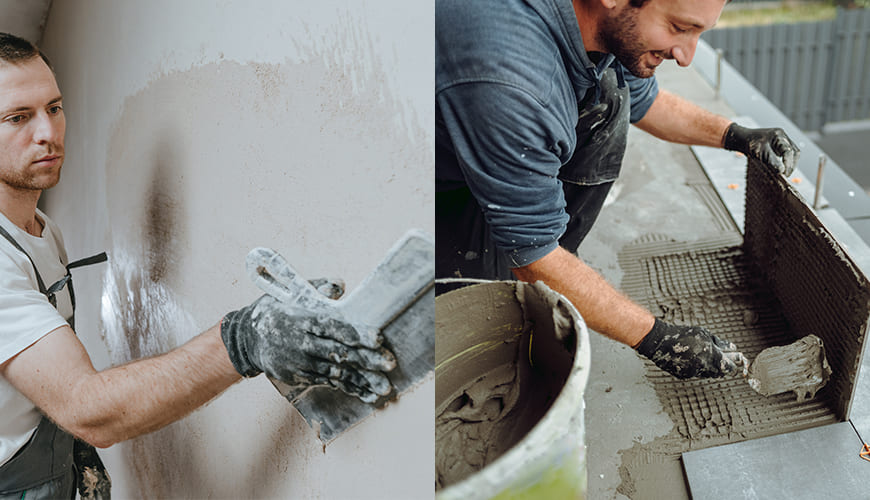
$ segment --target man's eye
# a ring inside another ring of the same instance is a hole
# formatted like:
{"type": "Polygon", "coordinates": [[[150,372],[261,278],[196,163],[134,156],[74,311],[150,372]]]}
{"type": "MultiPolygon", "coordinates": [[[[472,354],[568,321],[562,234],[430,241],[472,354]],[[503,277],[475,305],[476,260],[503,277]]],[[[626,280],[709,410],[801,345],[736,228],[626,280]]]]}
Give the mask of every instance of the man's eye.
{"type": "Polygon", "coordinates": [[[19,123],[24,121],[26,117],[23,115],[15,115],[8,118],[6,120],[12,123],[19,123]]]}
{"type": "Polygon", "coordinates": [[[687,29],[684,29],[679,26],[675,24],[672,24],[672,26],[673,30],[677,33],[684,33],[688,31],[687,29]]]}
{"type": "Polygon", "coordinates": [[[53,114],[56,114],[62,111],[63,110],[62,106],[58,105],[56,105],[49,108],[49,112],[53,114]]]}

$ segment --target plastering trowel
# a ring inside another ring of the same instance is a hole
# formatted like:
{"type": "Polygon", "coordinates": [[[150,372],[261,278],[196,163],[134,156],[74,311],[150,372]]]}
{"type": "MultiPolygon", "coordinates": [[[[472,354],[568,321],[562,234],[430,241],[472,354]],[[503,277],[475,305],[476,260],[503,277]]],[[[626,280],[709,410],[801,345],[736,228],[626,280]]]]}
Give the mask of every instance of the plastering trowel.
{"type": "Polygon", "coordinates": [[[791,344],[764,349],[755,359],[749,368],[747,381],[752,389],[765,396],[794,391],[798,403],[811,398],[828,382],[832,372],[825,355],[824,345],[821,339],[814,335],[809,335],[791,344]]]}
{"type": "MultiPolygon", "coordinates": [[[[387,374],[397,396],[418,383],[434,370],[434,240],[422,231],[410,230],[392,247],[382,261],[357,288],[338,300],[327,298],[281,259],[283,265],[277,270],[270,257],[274,252],[256,248],[249,253],[246,262],[247,272],[254,283],[265,292],[292,306],[341,319],[354,326],[361,335],[363,345],[370,345],[382,336],[384,345],[396,355],[397,367],[387,374]]],[[[387,403],[386,397],[370,405],[329,386],[312,386],[301,392],[279,381],[269,378],[277,389],[301,414],[318,435],[324,446],[348,429],[387,403]]]]}

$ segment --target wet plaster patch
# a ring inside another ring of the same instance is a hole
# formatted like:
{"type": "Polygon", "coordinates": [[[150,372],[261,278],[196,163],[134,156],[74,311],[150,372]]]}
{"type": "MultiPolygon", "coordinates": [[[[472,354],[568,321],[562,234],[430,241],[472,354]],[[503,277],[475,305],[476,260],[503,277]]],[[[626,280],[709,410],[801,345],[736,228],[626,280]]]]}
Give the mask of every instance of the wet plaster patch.
{"type": "MultiPolygon", "coordinates": [[[[305,277],[341,276],[352,289],[383,256],[383,243],[393,241],[410,227],[423,227],[430,218],[434,196],[420,178],[431,178],[432,145],[404,101],[396,98],[376,64],[350,78],[333,58],[341,51],[352,63],[361,47],[326,48],[300,63],[274,65],[223,61],[163,75],[126,100],[113,128],[106,164],[110,267],[104,281],[101,330],[114,365],[168,351],[216,323],[227,312],[253,301],[259,293],[244,274],[244,257],[254,245],[280,249],[305,277]]],[[[267,382],[245,381],[187,419],[122,445],[138,490],[148,497],[197,496],[305,495],[344,496],[350,488],[329,480],[331,464],[341,463],[348,482],[385,491],[382,483],[395,454],[385,451],[380,460],[355,462],[325,457],[312,432],[267,382]],[[263,455],[262,463],[250,465],[251,453],[238,454],[238,446],[263,455]],[[307,481],[285,479],[302,474],[307,481]]],[[[388,437],[401,435],[402,430],[377,436],[379,450],[395,450],[405,445],[388,437]]],[[[374,446],[356,430],[348,446],[374,446]]]]}
{"type": "MultiPolygon", "coordinates": [[[[557,310],[539,307],[542,291],[553,294],[550,290],[518,282],[514,285],[504,284],[471,286],[441,295],[436,302],[436,490],[455,484],[483,469],[523,439],[547,412],[563,387],[573,362],[573,355],[566,347],[575,342],[573,322],[567,320],[570,316],[557,310]]],[[[509,481],[509,477],[494,480],[509,481]]]]}

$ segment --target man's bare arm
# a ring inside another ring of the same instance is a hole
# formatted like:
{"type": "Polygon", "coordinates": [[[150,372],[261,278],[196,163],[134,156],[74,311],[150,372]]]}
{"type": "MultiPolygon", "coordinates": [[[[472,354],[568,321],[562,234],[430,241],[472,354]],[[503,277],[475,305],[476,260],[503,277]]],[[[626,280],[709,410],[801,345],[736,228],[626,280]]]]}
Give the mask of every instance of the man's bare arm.
{"type": "Polygon", "coordinates": [[[98,447],[104,447],[160,428],[181,418],[212,399],[241,378],[229,358],[220,335],[220,327],[216,325],[183,345],[165,354],[97,372],[83,346],[69,326],[56,329],[0,367],[0,373],[49,417],[72,434],[98,447]]]}
{"type": "Polygon", "coordinates": [[[543,281],[552,289],[566,296],[577,308],[590,328],[611,338],[633,347],[638,344],[654,325],[654,318],[652,314],[615,289],[581,259],[558,246],[553,252],[527,266],[514,269],[514,273],[518,279],[528,282],[543,281]]]}
{"type": "Polygon", "coordinates": [[[643,130],[661,139],[681,144],[700,145],[714,147],[722,147],[725,133],[732,121],[726,118],[708,111],[676,95],[665,90],[660,90],[658,95],[644,117],[635,125],[643,130]]]}
{"type": "Polygon", "coordinates": [[[710,112],[682,98],[664,90],[660,90],[658,95],[643,119],[636,123],[639,128],[661,139],[676,143],[717,147],[739,152],[768,166],[787,176],[791,175],[799,159],[800,149],[781,128],[751,128],[743,127],[726,118],[710,112]]]}

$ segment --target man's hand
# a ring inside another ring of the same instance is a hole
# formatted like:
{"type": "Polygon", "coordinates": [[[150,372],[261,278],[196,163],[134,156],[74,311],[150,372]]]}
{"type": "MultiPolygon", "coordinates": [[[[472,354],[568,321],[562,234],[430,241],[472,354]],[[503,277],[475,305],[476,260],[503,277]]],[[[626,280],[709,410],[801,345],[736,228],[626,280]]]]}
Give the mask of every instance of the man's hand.
{"type": "Polygon", "coordinates": [[[721,377],[734,373],[740,365],[745,375],[748,366],[748,360],[736,348],[734,344],[720,339],[702,327],[670,325],[656,318],[653,328],[635,348],[638,352],[651,360],[660,368],[681,379],[696,377],[721,377]]]}
{"type": "Polygon", "coordinates": [[[796,144],[790,139],[782,129],[778,128],[755,129],[743,127],[733,122],[728,128],[725,134],[723,144],[724,150],[739,151],[748,157],[762,162],[786,176],[790,176],[796,165],[800,151],[796,144]]]}
{"type": "Polygon", "coordinates": [[[221,324],[221,335],[233,365],[241,375],[251,377],[262,372],[293,387],[296,393],[311,385],[330,385],[369,403],[375,402],[379,397],[388,395],[393,390],[390,381],[382,372],[392,370],[396,365],[395,356],[382,346],[363,346],[360,334],[351,325],[334,318],[317,316],[291,307],[269,295],[264,295],[251,305],[226,315],[221,324]]]}

